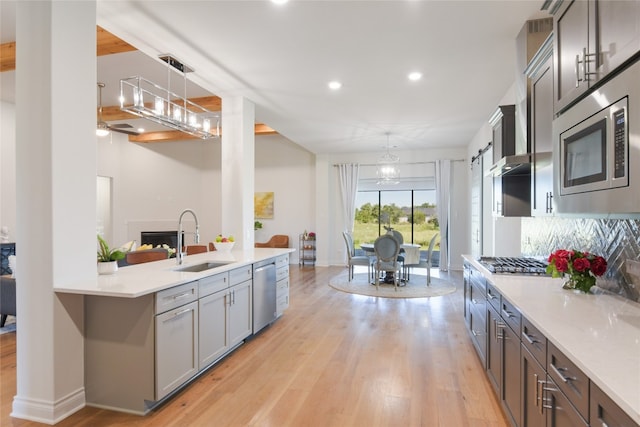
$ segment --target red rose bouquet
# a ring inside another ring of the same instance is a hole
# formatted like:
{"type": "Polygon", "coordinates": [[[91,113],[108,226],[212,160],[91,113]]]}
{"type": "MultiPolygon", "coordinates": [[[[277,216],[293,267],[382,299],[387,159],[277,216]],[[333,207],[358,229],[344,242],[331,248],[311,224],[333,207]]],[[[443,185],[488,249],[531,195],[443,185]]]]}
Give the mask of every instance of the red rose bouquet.
{"type": "Polygon", "coordinates": [[[551,274],[554,278],[563,277],[565,273],[569,275],[569,279],[563,287],[566,289],[578,289],[588,294],[591,287],[595,286],[596,276],[601,276],[605,273],[607,266],[607,262],[603,257],[581,251],[559,249],[552,253],[548,259],[547,273],[551,274]]]}

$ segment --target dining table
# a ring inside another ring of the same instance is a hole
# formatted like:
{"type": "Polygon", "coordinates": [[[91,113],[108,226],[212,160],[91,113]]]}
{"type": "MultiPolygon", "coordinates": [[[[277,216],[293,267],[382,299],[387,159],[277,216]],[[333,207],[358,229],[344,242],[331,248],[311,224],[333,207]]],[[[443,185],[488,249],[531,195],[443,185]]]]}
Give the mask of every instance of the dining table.
{"type": "MultiPolygon", "coordinates": [[[[404,243],[399,246],[403,252],[404,261],[403,264],[405,265],[418,264],[420,261],[420,253],[421,245],[417,244],[409,243],[404,243]]],[[[369,256],[375,256],[375,251],[373,243],[361,243],[360,248],[369,256]]],[[[393,272],[387,272],[384,278],[384,283],[393,283],[394,279],[393,272]]],[[[405,278],[401,276],[401,281],[405,280],[405,278]]]]}

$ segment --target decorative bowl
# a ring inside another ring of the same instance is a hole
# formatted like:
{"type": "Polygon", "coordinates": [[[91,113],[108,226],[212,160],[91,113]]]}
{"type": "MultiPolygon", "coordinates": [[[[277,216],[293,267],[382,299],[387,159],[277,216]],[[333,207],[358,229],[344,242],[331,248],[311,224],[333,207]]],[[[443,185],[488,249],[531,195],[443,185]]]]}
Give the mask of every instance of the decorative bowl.
{"type": "Polygon", "coordinates": [[[222,252],[229,252],[233,249],[235,242],[214,242],[215,249],[222,252]]]}

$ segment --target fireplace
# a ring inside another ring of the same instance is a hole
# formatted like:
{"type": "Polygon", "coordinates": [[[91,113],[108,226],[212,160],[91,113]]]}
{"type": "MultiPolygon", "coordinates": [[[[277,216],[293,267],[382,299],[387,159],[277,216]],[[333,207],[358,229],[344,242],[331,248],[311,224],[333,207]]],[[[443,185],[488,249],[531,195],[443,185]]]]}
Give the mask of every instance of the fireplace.
{"type": "MultiPolygon", "coordinates": [[[[141,231],[141,245],[150,244],[154,247],[165,244],[172,248],[177,248],[178,242],[178,230],[172,231],[141,231]]],[[[184,232],[183,234],[183,242],[184,240],[184,232]]]]}

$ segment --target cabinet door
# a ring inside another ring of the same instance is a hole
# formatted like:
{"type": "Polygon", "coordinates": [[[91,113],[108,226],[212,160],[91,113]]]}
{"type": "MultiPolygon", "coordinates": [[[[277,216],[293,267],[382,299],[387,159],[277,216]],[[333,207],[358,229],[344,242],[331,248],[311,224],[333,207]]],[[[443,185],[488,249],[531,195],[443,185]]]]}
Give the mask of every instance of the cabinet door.
{"type": "Polygon", "coordinates": [[[521,382],[521,404],[522,418],[521,427],[545,427],[546,422],[544,409],[543,392],[546,376],[544,369],[524,346],[524,343],[521,350],[521,367],[522,371],[521,382]]]}
{"type": "Polygon", "coordinates": [[[589,49],[589,2],[581,0],[572,0],[566,2],[554,16],[554,68],[555,82],[554,109],[557,114],[588,89],[588,83],[585,79],[583,55],[589,49]]]}
{"type": "Polygon", "coordinates": [[[544,216],[552,213],[553,177],[552,150],[553,92],[553,78],[551,67],[551,58],[549,58],[538,73],[533,77],[531,86],[532,94],[531,102],[532,108],[532,166],[532,214],[536,216],[544,216]]]}
{"type": "Polygon", "coordinates": [[[487,317],[487,331],[488,335],[487,356],[487,374],[496,393],[502,401],[501,387],[502,381],[502,370],[503,348],[502,344],[503,336],[503,331],[506,326],[502,321],[501,318],[492,307],[488,304],[487,317]]]}
{"type": "Polygon", "coordinates": [[[590,421],[592,426],[625,427],[637,426],[637,424],[598,387],[592,382],[590,384],[590,421]]]}
{"type": "Polygon", "coordinates": [[[511,420],[514,425],[519,425],[521,418],[521,379],[520,364],[521,360],[519,335],[508,327],[503,329],[503,371],[502,394],[503,401],[511,420]]]}
{"type": "Polygon", "coordinates": [[[188,304],[156,316],[155,324],[156,332],[156,399],[160,400],[188,380],[198,372],[198,303],[195,301],[188,304]]]}
{"type": "Polygon", "coordinates": [[[600,79],[621,65],[640,50],[640,1],[603,1],[596,1],[597,13],[595,17],[597,28],[597,41],[598,64],[596,78],[600,79]]]}
{"type": "Polygon", "coordinates": [[[229,289],[231,301],[229,307],[229,346],[232,347],[241,342],[252,333],[252,281],[250,280],[234,286],[229,289]]]}
{"type": "Polygon", "coordinates": [[[575,409],[566,397],[549,376],[547,376],[547,384],[544,389],[545,393],[546,427],[579,427],[588,425],[575,409]]]}
{"type": "Polygon", "coordinates": [[[215,361],[225,353],[229,348],[228,326],[227,315],[227,306],[230,295],[227,289],[199,299],[199,369],[201,370],[215,361]]]}

